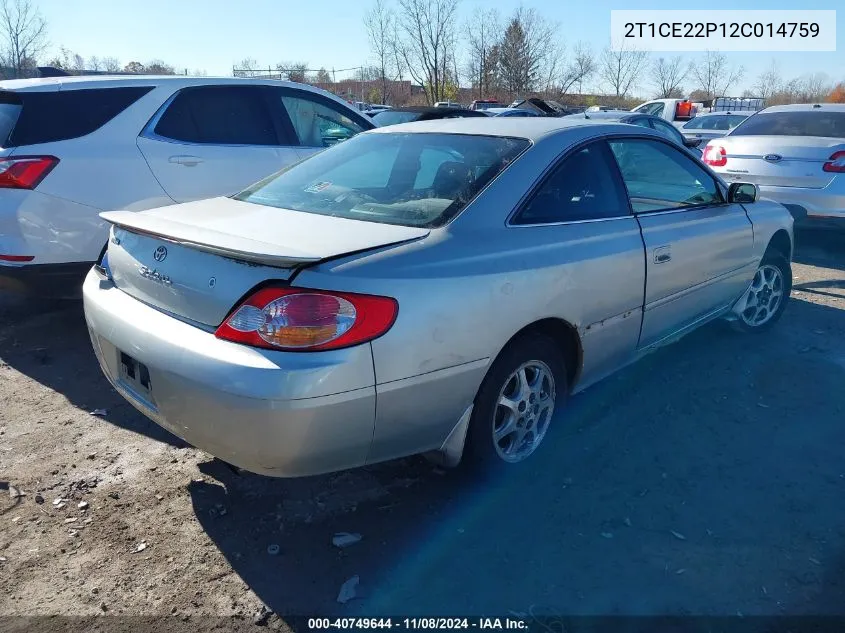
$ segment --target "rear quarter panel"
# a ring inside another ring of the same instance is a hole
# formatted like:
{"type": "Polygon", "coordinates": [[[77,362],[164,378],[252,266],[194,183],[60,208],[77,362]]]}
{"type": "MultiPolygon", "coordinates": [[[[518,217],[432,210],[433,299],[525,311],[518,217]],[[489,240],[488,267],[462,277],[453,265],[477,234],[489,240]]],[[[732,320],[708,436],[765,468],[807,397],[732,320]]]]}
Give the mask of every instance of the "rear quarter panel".
{"type": "Polygon", "coordinates": [[[531,227],[507,227],[506,218],[551,159],[564,149],[558,145],[519,159],[457,220],[418,242],[323,264],[299,273],[292,282],[297,286],[334,289],[390,296],[399,300],[398,320],[387,334],[372,342],[378,396],[376,425],[371,460],[385,459],[420,450],[437,448],[472,401],[490,365],[509,340],[523,328],[543,318],[561,318],[579,330],[584,348],[583,380],[608,373],[634,356],[640,326],[645,276],[642,240],[635,218],[626,217],[616,220],[531,227]]]}

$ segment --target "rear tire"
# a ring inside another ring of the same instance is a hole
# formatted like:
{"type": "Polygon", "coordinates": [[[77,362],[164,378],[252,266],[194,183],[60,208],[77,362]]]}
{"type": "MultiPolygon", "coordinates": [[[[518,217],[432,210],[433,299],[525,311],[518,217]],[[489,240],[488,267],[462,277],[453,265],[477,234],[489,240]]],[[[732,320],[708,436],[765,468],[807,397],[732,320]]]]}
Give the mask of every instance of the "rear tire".
{"type": "Polygon", "coordinates": [[[475,468],[488,472],[507,470],[531,456],[547,436],[555,411],[562,408],[568,393],[567,376],[563,354],[558,345],[549,337],[538,334],[528,334],[511,341],[495,360],[476,395],[464,453],[465,461],[475,468]]]}
{"type": "Polygon", "coordinates": [[[778,251],[769,251],[763,258],[748,289],[744,293],[736,310],[738,318],[731,323],[734,329],[743,332],[763,332],[772,327],[780,318],[788,303],[792,288],[792,275],[790,262],[778,251]]]}

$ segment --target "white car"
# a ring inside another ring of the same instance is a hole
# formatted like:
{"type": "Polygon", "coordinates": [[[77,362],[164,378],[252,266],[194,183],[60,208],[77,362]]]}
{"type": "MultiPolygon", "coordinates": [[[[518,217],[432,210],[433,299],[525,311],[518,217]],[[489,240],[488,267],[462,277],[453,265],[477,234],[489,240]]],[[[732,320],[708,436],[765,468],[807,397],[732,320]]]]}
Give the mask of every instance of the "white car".
{"type": "Polygon", "coordinates": [[[359,132],[375,127],[371,120],[330,93],[302,84],[260,79],[121,76],[99,76],[0,81],[0,289],[23,289],[50,296],[74,296],[87,272],[105,248],[109,229],[98,213],[111,210],[141,210],[200,199],[233,194],[288,165],[359,132]]]}

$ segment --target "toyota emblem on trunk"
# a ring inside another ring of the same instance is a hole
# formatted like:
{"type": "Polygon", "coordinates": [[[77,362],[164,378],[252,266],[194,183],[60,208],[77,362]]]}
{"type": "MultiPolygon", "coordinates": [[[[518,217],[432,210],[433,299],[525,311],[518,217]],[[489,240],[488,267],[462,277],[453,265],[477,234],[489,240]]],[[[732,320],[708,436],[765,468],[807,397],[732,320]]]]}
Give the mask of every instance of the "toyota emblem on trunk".
{"type": "Polygon", "coordinates": [[[167,250],[165,246],[160,246],[155,249],[153,257],[155,261],[160,262],[164,261],[167,256],[167,250]]]}

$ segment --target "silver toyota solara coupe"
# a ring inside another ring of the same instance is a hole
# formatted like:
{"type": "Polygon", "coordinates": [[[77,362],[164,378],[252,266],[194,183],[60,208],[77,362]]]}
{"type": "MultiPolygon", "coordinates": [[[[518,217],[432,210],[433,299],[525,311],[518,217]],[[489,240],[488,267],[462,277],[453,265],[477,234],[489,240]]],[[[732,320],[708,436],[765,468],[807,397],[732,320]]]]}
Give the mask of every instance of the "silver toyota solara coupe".
{"type": "Polygon", "coordinates": [[[792,217],[781,204],[759,200],[755,184],[725,183],[683,148],[647,128],[582,120],[482,118],[403,124],[363,133],[268,178],[237,195],[140,212],[103,213],[113,225],[108,250],[84,283],[85,314],[97,358],[113,386],[145,415],[192,444],[246,470],[283,477],[319,474],[424,452],[451,466],[463,459],[486,469],[510,469],[539,449],[551,425],[566,425],[566,398],[714,318],[727,318],[743,331],[764,331],[780,317],[791,292],[792,217]]]}

